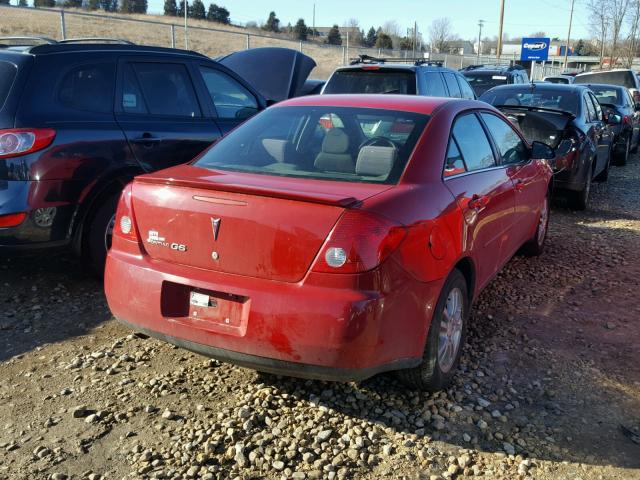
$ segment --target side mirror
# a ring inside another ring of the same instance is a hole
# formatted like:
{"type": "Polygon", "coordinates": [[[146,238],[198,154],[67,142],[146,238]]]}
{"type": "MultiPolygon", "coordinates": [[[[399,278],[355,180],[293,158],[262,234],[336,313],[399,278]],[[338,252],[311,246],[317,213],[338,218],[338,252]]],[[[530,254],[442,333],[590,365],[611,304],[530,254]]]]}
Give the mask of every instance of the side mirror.
{"type": "Polygon", "coordinates": [[[532,150],[531,155],[533,159],[541,159],[552,160],[556,157],[554,150],[548,145],[542,142],[534,141],[532,144],[532,150]]]}
{"type": "Polygon", "coordinates": [[[622,123],[622,119],[620,115],[614,113],[610,113],[607,118],[607,123],[611,125],[618,125],[622,123]]]}

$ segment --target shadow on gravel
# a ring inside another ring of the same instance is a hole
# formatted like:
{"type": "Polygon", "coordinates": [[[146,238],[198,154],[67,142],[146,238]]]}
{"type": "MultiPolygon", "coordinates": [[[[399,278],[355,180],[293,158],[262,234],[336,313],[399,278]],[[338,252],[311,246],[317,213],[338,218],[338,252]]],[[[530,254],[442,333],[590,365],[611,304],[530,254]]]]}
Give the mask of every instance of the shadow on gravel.
{"type": "Polygon", "coordinates": [[[19,355],[45,344],[59,342],[85,333],[111,317],[103,293],[102,281],[83,269],[79,260],[68,254],[61,252],[34,253],[11,256],[0,256],[0,362],[19,355]]]}

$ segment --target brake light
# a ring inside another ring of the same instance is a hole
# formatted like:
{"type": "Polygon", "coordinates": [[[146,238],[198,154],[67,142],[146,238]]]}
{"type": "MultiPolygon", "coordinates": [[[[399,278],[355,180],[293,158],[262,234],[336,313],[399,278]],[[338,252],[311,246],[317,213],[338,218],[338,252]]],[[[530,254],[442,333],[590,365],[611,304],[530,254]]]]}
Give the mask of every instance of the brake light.
{"type": "Polygon", "coordinates": [[[17,226],[21,224],[25,219],[27,215],[26,213],[15,213],[13,214],[0,215],[0,228],[8,228],[17,226]]]}
{"type": "Polygon", "coordinates": [[[113,238],[122,238],[131,241],[139,242],[139,238],[132,206],[132,185],[130,182],[124,189],[121,194],[116,213],[115,222],[113,229],[113,238]]]}
{"type": "Polygon", "coordinates": [[[362,67],[362,70],[369,71],[381,70],[379,66],[365,66],[367,67],[362,67]]]}
{"type": "Polygon", "coordinates": [[[406,236],[406,228],[387,219],[368,213],[356,210],[348,210],[342,216],[327,239],[313,268],[314,272],[335,273],[358,273],[370,270],[380,265],[397,249],[406,236]]]}
{"type": "Polygon", "coordinates": [[[0,158],[8,158],[32,153],[47,147],[53,142],[56,134],[55,130],[51,129],[8,129],[4,130],[0,130],[0,158]]]}
{"type": "Polygon", "coordinates": [[[629,115],[625,115],[622,120],[622,123],[626,125],[630,125],[631,123],[631,117],[629,115]]]}

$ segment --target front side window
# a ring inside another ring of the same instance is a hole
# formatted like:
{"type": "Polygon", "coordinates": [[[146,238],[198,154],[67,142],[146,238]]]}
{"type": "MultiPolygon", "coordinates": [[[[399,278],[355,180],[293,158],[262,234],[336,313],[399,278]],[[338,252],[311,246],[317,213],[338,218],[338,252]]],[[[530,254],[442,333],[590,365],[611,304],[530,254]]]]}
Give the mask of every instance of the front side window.
{"type": "Polygon", "coordinates": [[[250,117],[258,112],[258,105],[256,99],[249,91],[236,81],[223,72],[207,67],[200,67],[200,71],[217,113],[218,117],[226,119],[245,119],[250,117]]]}
{"type": "Polygon", "coordinates": [[[124,74],[121,104],[124,112],[129,113],[148,113],[152,115],[187,117],[201,117],[201,112],[190,76],[185,65],[181,64],[149,62],[151,63],[135,63],[126,65],[124,74]]]}
{"type": "Polygon", "coordinates": [[[452,133],[468,170],[473,171],[496,166],[495,158],[490,143],[480,122],[475,114],[467,114],[457,119],[454,125],[452,133]]]}
{"type": "Polygon", "coordinates": [[[488,113],[481,113],[482,117],[490,133],[493,138],[501,156],[502,164],[517,164],[527,161],[529,157],[528,152],[528,148],[511,126],[496,116],[488,113]]]}
{"type": "Polygon", "coordinates": [[[196,166],[220,170],[254,173],[267,175],[341,181],[392,184],[397,183],[428,121],[429,116],[408,112],[362,108],[317,106],[291,106],[268,109],[249,120],[226,136],[195,162],[196,166]]]}
{"type": "Polygon", "coordinates": [[[58,89],[57,98],[59,103],[66,107],[77,110],[101,113],[109,113],[113,111],[113,95],[115,80],[115,67],[113,63],[106,63],[88,64],[76,67],[65,74],[58,89]]]}
{"type": "Polygon", "coordinates": [[[447,87],[449,91],[449,96],[455,98],[461,98],[460,88],[457,82],[454,74],[448,73],[442,73],[445,80],[447,87]]]}

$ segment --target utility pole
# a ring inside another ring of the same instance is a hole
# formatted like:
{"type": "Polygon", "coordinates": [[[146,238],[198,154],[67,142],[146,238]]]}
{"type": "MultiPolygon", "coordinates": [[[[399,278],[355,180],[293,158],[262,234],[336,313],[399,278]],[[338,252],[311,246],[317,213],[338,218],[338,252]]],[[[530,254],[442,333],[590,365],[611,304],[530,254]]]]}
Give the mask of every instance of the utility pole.
{"type": "Polygon", "coordinates": [[[188,50],[188,35],[187,24],[188,8],[188,4],[187,0],[184,0],[184,32],[185,50],[188,50]]]}
{"type": "Polygon", "coordinates": [[[568,61],[568,57],[570,40],[571,36],[572,21],[574,9],[575,0],[571,0],[571,4],[569,24],[567,40],[565,47],[565,51],[563,68],[566,72],[568,61]]]}
{"type": "Polygon", "coordinates": [[[496,55],[497,55],[497,60],[500,60],[500,58],[502,51],[503,26],[504,15],[505,1],[506,0],[501,0],[500,14],[498,39],[496,55]]]}
{"type": "Polygon", "coordinates": [[[415,60],[416,56],[416,52],[417,38],[417,22],[414,22],[413,37],[413,57],[415,60]]]}
{"type": "Polygon", "coordinates": [[[315,35],[315,8],[316,6],[314,2],[313,7],[313,12],[312,29],[312,37],[316,36],[315,35]]]}
{"type": "Polygon", "coordinates": [[[482,50],[481,46],[482,30],[484,24],[484,20],[480,19],[478,22],[479,30],[478,40],[477,61],[478,66],[480,63],[481,50],[482,50]]]}

